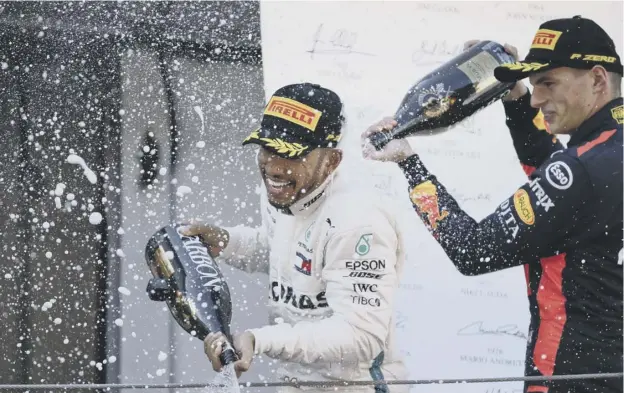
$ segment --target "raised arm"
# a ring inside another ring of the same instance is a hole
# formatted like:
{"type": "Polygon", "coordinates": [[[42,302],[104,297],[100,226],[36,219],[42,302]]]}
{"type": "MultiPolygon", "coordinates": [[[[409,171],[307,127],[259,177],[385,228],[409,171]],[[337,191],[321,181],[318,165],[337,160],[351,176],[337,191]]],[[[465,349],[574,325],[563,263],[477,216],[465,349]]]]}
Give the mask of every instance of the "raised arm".
{"type": "Polygon", "coordinates": [[[578,158],[562,153],[549,160],[541,167],[530,175],[529,180],[511,196],[503,201],[490,215],[478,222],[464,212],[442,184],[425,167],[417,155],[413,155],[399,163],[408,180],[410,187],[410,198],[416,211],[458,270],[465,275],[478,275],[523,264],[539,255],[547,255],[556,251],[555,245],[561,244],[576,224],[581,211],[588,209],[586,205],[593,191],[588,173],[578,158]]]}
{"type": "MultiPolygon", "coordinates": [[[[539,110],[530,106],[531,95],[527,87],[522,81],[518,81],[512,88],[508,95],[502,99],[506,117],[506,123],[509,129],[518,158],[525,173],[529,175],[552,155],[555,151],[563,149],[563,145],[551,134],[547,130],[543,115],[539,110]]],[[[517,48],[509,44],[504,44],[505,51],[518,61],[519,57],[517,48]]],[[[464,42],[464,51],[481,41],[475,39],[464,42]]]]}
{"type": "Polygon", "coordinates": [[[527,89],[525,94],[520,97],[516,100],[511,100],[503,101],[506,117],[506,123],[509,129],[513,144],[520,162],[525,173],[529,175],[538,167],[548,159],[556,151],[564,149],[564,147],[556,137],[548,132],[546,126],[543,115],[538,109],[531,107],[530,102],[531,98],[531,94],[527,89]]]}

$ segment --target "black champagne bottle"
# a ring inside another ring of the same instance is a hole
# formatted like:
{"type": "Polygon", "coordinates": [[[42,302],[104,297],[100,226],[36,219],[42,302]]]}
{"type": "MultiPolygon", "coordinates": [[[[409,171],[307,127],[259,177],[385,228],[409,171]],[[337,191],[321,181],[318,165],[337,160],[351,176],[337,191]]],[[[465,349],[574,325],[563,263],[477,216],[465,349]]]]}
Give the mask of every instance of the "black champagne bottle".
{"type": "Polygon", "coordinates": [[[232,340],[230,330],[231,314],[231,301],[229,289],[216,263],[198,237],[188,237],[180,233],[181,225],[164,226],[150,238],[145,249],[145,258],[153,277],[148,283],[147,290],[150,300],[166,302],[174,318],[183,329],[203,341],[208,334],[214,332],[223,332],[229,341],[221,355],[221,361],[224,366],[238,359],[231,345],[232,340]]]}
{"type": "Polygon", "coordinates": [[[372,145],[379,150],[392,140],[418,135],[430,135],[440,132],[466,118],[507,94],[515,84],[498,82],[494,76],[494,68],[505,63],[511,63],[515,61],[513,57],[505,51],[503,46],[493,41],[482,41],[442,65],[422,78],[408,90],[393,118],[399,123],[390,131],[385,130],[371,135],[369,139],[372,145]]]}

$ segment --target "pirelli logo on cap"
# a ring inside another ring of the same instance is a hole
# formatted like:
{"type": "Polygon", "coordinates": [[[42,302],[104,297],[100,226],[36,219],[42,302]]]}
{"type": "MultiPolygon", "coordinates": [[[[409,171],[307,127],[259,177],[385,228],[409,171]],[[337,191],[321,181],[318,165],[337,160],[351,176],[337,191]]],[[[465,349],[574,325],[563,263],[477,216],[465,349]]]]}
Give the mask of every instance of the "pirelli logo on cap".
{"type": "Polygon", "coordinates": [[[306,128],[314,132],[322,113],[322,112],[311,107],[294,100],[282,97],[273,96],[265,109],[264,114],[274,116],[291,122],[306,128]]]}
{"type": "Polygon", "coordinates": [[[541,49],[554,50],[557,43],[562,33],[563,32],[547,29],[539,29],[534,37],[532,44],[530,48],[533,49],[541,49]]]}

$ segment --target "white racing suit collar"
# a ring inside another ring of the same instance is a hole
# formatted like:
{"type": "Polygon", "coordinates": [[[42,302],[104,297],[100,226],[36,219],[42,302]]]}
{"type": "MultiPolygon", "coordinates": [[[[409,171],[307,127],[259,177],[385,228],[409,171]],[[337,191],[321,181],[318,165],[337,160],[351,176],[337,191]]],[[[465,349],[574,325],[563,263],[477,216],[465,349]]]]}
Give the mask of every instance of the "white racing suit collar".
{"type": "Polygon", "coordinates": [[[281,209],[277,209],[285,214],[300,217],[307,217],[314,213],[326,198],[329,185],[333,182],[337,169],[335,169],[318,187],[308,194],[295,202],[287,208],[281,209]]]}

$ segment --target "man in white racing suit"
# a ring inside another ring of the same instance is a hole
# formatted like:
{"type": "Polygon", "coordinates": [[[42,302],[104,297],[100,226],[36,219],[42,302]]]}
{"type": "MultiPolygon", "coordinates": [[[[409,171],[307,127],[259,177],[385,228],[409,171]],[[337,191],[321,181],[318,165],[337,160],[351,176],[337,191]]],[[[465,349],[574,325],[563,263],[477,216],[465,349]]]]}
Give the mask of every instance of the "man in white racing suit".
{"type": "MultiPolygon", "coordinates": [[[[258,229],[241,226],[226,228],[194,223],[185,230],[187,235],[199,235],[218,259],[247,272],[265,271],[269,273],[269,325],[249,330],[233,337],[233,344],[241,359],[234,364],[238,374],[249,369],[254,354],[263,354],[281,361],[277,376],[286,381],[366,381],[407,379],[407,373],[395,342],[394,304],[405,256],[398,221],[397,201],[371,186],[363,192],[358,187],[338,186],[349,181],[341,177],[342,151],[336,147],[343,128],[342,102],[334,92],[315,84],[304,83],[285,86],[276,91],[266,106],[260,126],[242,144],[259,144],[258,164],[264,184],[261,195],[262,224],[258,229]]],[[[309,392],[408,392],[407,385],[371,384],[365,385],[310,387],[283,387],[280,392],[304,391],[309,392]]],[[[219,357],[225,337],[217,332],[206,337],[205,348],[215,370],[222,369],[219,357]]]]}

